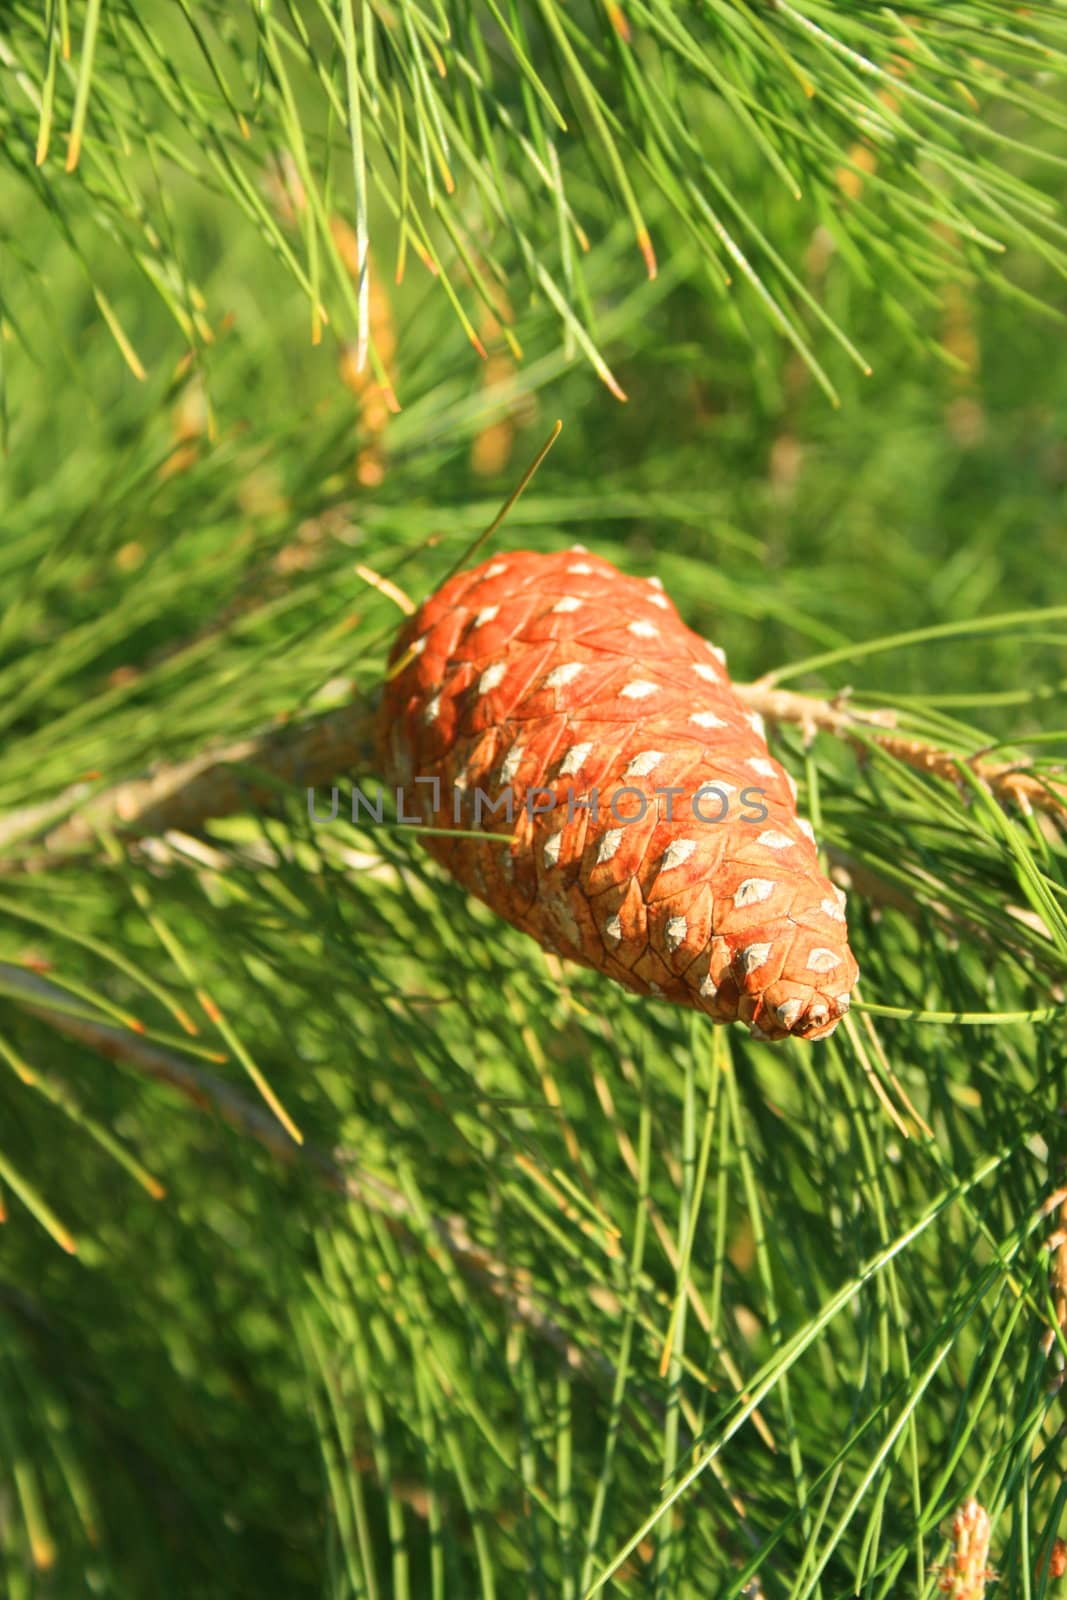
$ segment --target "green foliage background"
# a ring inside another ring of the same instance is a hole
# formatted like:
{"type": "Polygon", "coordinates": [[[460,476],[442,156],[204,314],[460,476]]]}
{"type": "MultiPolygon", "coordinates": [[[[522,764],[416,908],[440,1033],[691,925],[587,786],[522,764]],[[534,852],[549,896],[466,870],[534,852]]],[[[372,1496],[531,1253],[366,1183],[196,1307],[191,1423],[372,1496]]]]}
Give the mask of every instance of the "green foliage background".
{"type": "MultiPolygon", "coordinates": [[[[866,1003],[828,1045],[768,1048],[561,967],[442,878],[408,829],[309,826],[303,794],[147,848],[110,839],[72,861],[42,860],[29,823],[0,832],[0,1591],[11,1596],[447,1596],[756,1596],[933,1595],[956,1507],[972,1493],[990,1510],[1000,1594],[1041,1596],[1065,1498],[1054,1217],[1041,1209],[1061,1181],[1067,915],[1062,831],[890,760],[783,727],[772,737],[844,882],[866,1003]],[[145,1074],[144,1045],[206,1076],[197,1102],[145,1074]],[[261,1073],[304,1133],[297,1151],[248,1074],[261,1073]],[[109,1052],[70,1036],[73,1013],[120,1030],[109,1052]],[[43,970],[54,987],[31,1010],[23,977],[43,970]]],[[[1064,6],[658,4],[598,5],[122,5],[13,5],[0,25],[0,416],[3,426],[0,811],[5,817],[375,690],[400,613],[356,568],[371,568],[421,600],[487,524],[558,416],[564,433],[497,538],[501,548],[584,543],[633,572],[659,574],[691,624],[727,647],[732,673],[893,708],[916,734],[1054,773],[1064,754],[1063,166],[1064,6]],[[361,305],[332,217],[370,233],[376,295],[361,305]],[[353,369],[362,336],[403,407],[388,420],[353,369]],[[659,267],[650,281],[636,239],[647,227],[659,267]]]]}

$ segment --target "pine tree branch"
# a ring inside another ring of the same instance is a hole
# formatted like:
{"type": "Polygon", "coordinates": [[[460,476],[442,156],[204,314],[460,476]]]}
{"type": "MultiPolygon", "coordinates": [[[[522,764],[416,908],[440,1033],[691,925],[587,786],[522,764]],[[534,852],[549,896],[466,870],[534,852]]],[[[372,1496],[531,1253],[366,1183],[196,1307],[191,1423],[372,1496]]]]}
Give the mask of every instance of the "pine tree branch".
{"type": "MultiPolygon", "coordinates": [[[[247,1100],[225,1080],[127,1029],[55,1008],[54,1002],[69,1003],[69,993],[43,977],[10,963],[0,962],[0,981],[19,1009],[109,1060],[131,1066],[153,1080],[173,1088],[201,1111],[219,1116],[233,1131],[255,1140],[279,1161],[309,1170],[319,1183],[382,1214],[406,1249],[426,1248],[413,1224],[416,1220],[411,1204],[401,1191],[369,1170],[347,1148],[332,1155],[313,1146],[296,1146],[272,1114],[247,1100]]],[[[610,1389],[616,1372],[607,1358],[584,1350],[569,1337],[560,1321],[538,1302],[526,1277],[472,1239],[464,1216],[452,1214],[430,1221],[435,1239],[465,1274],[506,1307],[509,1315],[554,1348],[570,1372],[610,1389]]],[[[647,1397],[642,1403],[655,1413],[657,1404],[647,1397]]]]}
{"type": "Polygon", "coordinates": [[[827,700],[775,688],[761,682],[734,685],[736,692],[748,706],[769,721],[799,725],[808,737],[822,730],[845,739],[863,753],[871,742],[908,766],[960,786],[959,767],[964,764],[1002,802],[1015,804],[1025,815],[1037,810],[1067,823],[1067,783],[1053,783],[1022,770],[1019,763],[995,763],[976,755],[965,757],[908,734],[896,731],[897,714],[889,709],[861,709],[848,705],[843,697],[827,700]]]}
{"type": "Polygon", "coordinates": [[[35,867],[93,845],[100,831],[113,831],[130,839],[157,836],[172,830],[194,832],[206,821],[268,806],[282,789],[326,783],[343,773],[364,770],[374,762],[374,712],[364,703],[354,703],[301,723],[281,726],[177,764],[161,766],[149,775],[124,781],[79,804],[87,789],[84,784],[74,786],[57,799],[13,813],[0,821],[0,848],[18,838],[36,841],[43,854],[32,861],[35,867]],[[49,825],[66,810],[72,813],[53,828],[49,825]]]}
{"type": "MultiPolygon", "coordinates": [[[[330,782],[341,777],[375,770],[374,710],[361,700],[301,723],[289,724],[105,789],[83,803],[86,785],[75,786],[61,796],[0,818],[0,848],[21,840],[37,845],[35,852],[0,863],[0,870],[35,870],[54,865],[93,845],[100,831],[111,831],[130,840],[160,835],[172,830],[194,832],[208,821],[270,805],[281,790],[330,782]],[[64,810],[71,813],[52,827],[64,810]]],[[[962,763],[1002,802],[1015,805],[1025,813],[1039,811],[1067,824],[1067,783],[1053,782],[1021,769],[1019,763],[996,763],[977,756],[965,757],[897,730],[894,710],[853,708],[841,698],[821,699],[756,683],[734,685],[739,698],[769,721],[799,725],[807,735],[827,731],[865,753],[871,742],[908,766],[959,786],[962,763]]]]}
{"type": "MultiPolygon", "coordinates": [[[[248,1100],[224,1079],[129,1030],[54,1007],[56,1002],[67,1005],[69,993],[42,976],[10,963],[0,962],[0,982],[20,1010],[109,1060],[131,1066],[153,1080],[173,1088],[204,1113],[218,1115],[234,1132],[253,1139],[285,1165],[305,1170],[321,1185],[382,1215],[403,1248],[411,1252],[444,1250],[468,1280],[500,1303],[510,1317],[554,1350],[569,1373],[606,1393],[613,1392],[618,1374],[609,1357],[579,1345],[566,1331],[559,1312],[542,1304],[528,1271],[514,1268],[475,1240],[462,1213],[430,1217],[431,1242],[420,1236],[416,1211],[402,1191],[365,1167],[353,1151],[340,1146],[331,1154],[311,1144],[295,1145],[273,1115],[248,1100]]],[[[634,1427],[651,1418],[663,1426],[667,1410],[653,1395],[632,1388],[625,1407],[634,1427]]],[[[744,1505],[717,1462],[711,1468],[738,1515],[740,1530],[754,1549],[759,1541],[745,1519],[744,1505]]],[[[679,1429],[679,1448],[690,1449],[694,1437],[683,1423],[679,1429]]],[[[758,1412],[752,1419],[764,1439],[770,1441],[758,1412]]],[[[743,1385],[739,1373],[730,1373],[740,1393],[743,1385]]]]}

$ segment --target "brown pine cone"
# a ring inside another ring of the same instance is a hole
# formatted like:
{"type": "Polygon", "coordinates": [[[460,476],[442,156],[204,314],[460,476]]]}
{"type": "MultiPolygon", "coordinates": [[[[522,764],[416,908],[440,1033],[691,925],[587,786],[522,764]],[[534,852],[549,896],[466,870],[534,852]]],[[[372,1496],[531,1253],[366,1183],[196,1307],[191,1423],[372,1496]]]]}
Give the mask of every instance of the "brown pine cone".
{"type": "Polygon", "coordinates": [[[549,950],[603,972],[634,991],[699,1008],[720,1023],[743,1019],[757,1038],[826,1037],[846,1010],[859,972],[847,942],[843,896],[820,871],[811,825],[796,815],[793,782],[767,750],[760,719],[742,706],[731,686],[722,652],[687,628],[657,581],[630,577],[580,548],[556,555],[510,551],[451,578],[404,624],[390,660],[409,659],[387,686],[378,725],[382,758],[390,780],[402,788],[406,815],[468,836],[426,836],[426,847],[466,888],[549,950]],[[507,841],[469,836],[473,832],[508,835],[507,841]]]}

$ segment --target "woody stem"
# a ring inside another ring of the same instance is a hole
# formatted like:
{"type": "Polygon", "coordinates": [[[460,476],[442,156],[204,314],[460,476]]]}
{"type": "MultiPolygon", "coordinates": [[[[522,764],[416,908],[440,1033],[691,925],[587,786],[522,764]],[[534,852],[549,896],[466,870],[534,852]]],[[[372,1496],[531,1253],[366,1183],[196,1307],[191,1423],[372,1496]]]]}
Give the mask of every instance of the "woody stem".
{"type": "MultiPolygon", "coordinates": [[[[38,867],[67,858],[93,844],[100,832],[113,831],[129,839],[157,836],[172,830],[192,832],[209,820],[266,806],[282,791],[329,782],[341,775],[365,773],[375,767],[374,709],[362,699],[295,725],[285,725],[90,794],[87,784],[73,786],[48,802],[12,813],[0,821],[0,849],[20,841],[34,844],[34,852],[11,860],[10,867],[38,867]]],[[[826,731],[865,751],[871,742],[908,766],[957,784],[963,764],[1001,801],[1010,801],[1026,812],[1038,810],[1067,823],[1067,783],[1054,783],[1012,764],[962,756],[897,730],[895,711],[854,708],[840,699],[823,699],[776,688],[760,681],[733,685],[740,700],[770,722],[799,725],[809,736],[826,731]]]]}

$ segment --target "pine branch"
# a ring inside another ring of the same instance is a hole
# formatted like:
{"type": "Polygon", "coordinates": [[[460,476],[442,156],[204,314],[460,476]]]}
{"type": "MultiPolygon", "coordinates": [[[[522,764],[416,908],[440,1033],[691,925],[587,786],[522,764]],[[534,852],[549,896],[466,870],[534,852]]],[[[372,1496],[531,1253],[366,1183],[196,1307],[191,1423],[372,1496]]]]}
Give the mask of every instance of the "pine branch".
{"type": "Polygon", "coordinates": [[[844,696],[829,700],[778,689],[759,682],[734,686],[748,706],[769,721],[798,725],[809,739],[816,731],[827,731],[850,742],[857,750],[866,751],[871,743],[908,766],[960,787],[960,767],[965,764],[979,781],[985,784],[999,801],[1016,805],[1026,815],[1037,809],[1062,822],[1067,822],[1067,783],[1051,783],[1021,769],[1019,763],[995,763],[974,755],[965,757],[918,738],[896,731],[897,713],[890,709],[862,709],[850,706],[844,696]]]}
{"type": "MultiPolygon", "coordinates": [[[[417,1229],[418,1215],[402,1191],[366,1167],[350,1149],[339,1146],[332,1155],[312,1144],[296,1145],[271,1115],[250,1101],[224,1079],[127,1029],[49,1005],[67,1005],[69,993],[45,978],[8,962],[0,962],[0,981],[20,1010],[109,1060],[129,1065],[149,1078],[174,1089],[201,1111],[216,1115],[238,1134],[253,1139],[284,1165],[306,1170],[323,1186],[380,1214],[404,1251],[415,1253],[442,1248],[467,1279],[504,1307],[510,1318],[553,1349],[567,1373],[610,1393],[619,1377],[610,1359],[599,1351],[581,1347],[567,1332],[559,1309],[545,1305],[528,1272],[517,1270],[472,1237],[466,1218],[456,1212],[428,1218],[433,1238],[429,1246],[417,1229]]],[[[663,1424],[666,1409],[658,1399],[631,1386],[627,1409],[634,1424],[645,1418],[663,1424]]],[[[734,1502],[742,1531],[751,1546],[759,1545],[755,1534],[745,1523],[742,1503],[732,1494],[720,1469],[715,1473],[734,1502]]],[[[682,1426],[678,1438],[682,1449],[690,1449],[693,1436],[682,1426]]],[[[758,1412],[753,1422],[763,1428],[758,1412]]]]}
{"type": "MultiPolygon", "coordinates": [[[[69,993],[40,975],[0,961],[0,982],[21,1010],[109,1060],[123,1063],[176,1091],[203,1112],[216,1115],[234,1131],[257,1142],[279,1161],[308,1170],[320,1184],[382,1214],[407,1250],[425,1249],[412,1225],[417,1221],[409,1201],[400,1190],[364,1166],[350,1149],[338,1150],[333,1156],[313,1145],[296,1146],[272,1115],[247,1099],[224,1079],[125,1029],[47,1003],[68,1004],[69,993]]],[[[465,1218],[455,1213],[430,1219],[434,1237],[465,1274],[507,1307],[509,1314],[557,1351],[568,1371],[610,1388],[615,1370],[604,1356],[585,1351],[568,1336],[557,1314],[542,1307],[526,1278],[472,1238],[465,1218]]]]}
{"type": "MultiPolygon", "coordinates": [[[[265,733],[114,785],[85,800],[85,785],[74,786],[59,797],[0,819],[0,849],[17,841],[37,844],[33,854],[13,856],[1,866],[5,870],[36,870],[60,863],[92,845],[102,830],[131,840],[161,835],[171,830],[193,833],[208,821],[269,806],[281,792],[375,770],[374,712],[365,702],[356,702],[304,722],[272,728],[265,733]],[[63,811],[71,812],[61,823],[50,826],[63,811]]],[[[822,699],[757,683],[734,685],[742,701],[769,721],[798,725],[809,738],[817,731],[832,733],[865,754],[872,744],[911,768],[959,786],[963,764],[1002,803],[1016,805],[1025,815],[1038,810],[1067,824],[1067,784],[1039,778],[1014,763],[996,763],[974,755],[966,757],[897,730],[894,710],[851,707],[844,698],[822,699]]]]}
{"type": "Polygon", "coordinates": [[[328,782],[342,773],[363,771],[374,762],[373,713],[358,702],[294,725],[284,725],[180,763],[162,766],[150,775],[121,782],[81,804],[87,787],[81,783],[39,806],[18,810],[0,821],[0,848],[15,839],[38,839],[47,858],[68,855],[94,843],[100,831],[114,831],[128,838],[149,837],[175,829],[192,833],[206,821],[270,805],[280,790],[328,782]],[[73,812],[52,829],[49,824],[64,811],[73,812]]]}
{"type": "Polygon", "coordinates": [[[13,3],[0,35],[0,187],[8,203],[0,291],[0,453],[6,486],[0,629],[0,830],[7,1030],[0,1024],[0,1590],[150,1592],[176,1550],[203,1600],[259,1594],[507,1593],[522,1569],[538,1593],[584,1595],[616,1565],[620,1593],[916,1592],[963,1573],[957,1507],[989,1507],[992,1565],[1041,1589],[1059,1569],[1064,1283],[1062,1183],[1064,1036],[1056,1018],[1066,960],[1062,628],[1055,582],[1065,376],[1043,337],[1067,259],[1061,201],[1067,25],[1062,3],[917,0],[908,8],[651,0],[244,4],[13,3]],[[370,699],[312,717],[372,687],[394,606],[353,581],[372,568],[419,597],[483,529],[549,409],[570,419],[547,479],[511,513],[533,548],[582,539],[621,566],[646,565],[740,658],[790,664],[740,691],[800,780],[802,800],[849,906],[868,1007],[820,1053],[773,1050],[543,960],[479,905],[420,874],[414,841],[384,829],[320,829],[308,855],[303,786],[375,781],[370,699]],[[299,1150],[239,1078],[247,1057],[305,1105],[314,1137],[299,1150]],[[141,1132],[174,1200],[112,1181],[141,1132]],[[894,689],[833,689],[887,651],[894,689]],[[81,1260],[46,1245],[51,1215],[86,1229],[81,1260]],[[878,1108],[880,1083],[930,1131],[909,1139],[878,1108]],[[218,1053],[177,1036],[200,1009],[218,1053]]]}

